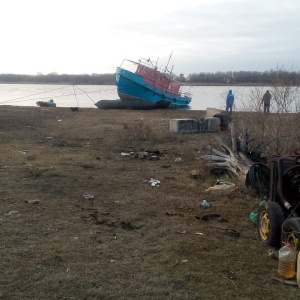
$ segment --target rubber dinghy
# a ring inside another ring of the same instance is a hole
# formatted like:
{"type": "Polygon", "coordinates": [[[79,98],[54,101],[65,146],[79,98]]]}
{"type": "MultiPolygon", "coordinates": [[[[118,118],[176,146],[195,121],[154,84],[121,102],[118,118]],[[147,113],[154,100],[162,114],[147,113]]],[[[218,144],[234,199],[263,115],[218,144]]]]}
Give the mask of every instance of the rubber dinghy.
{"type": "Polygon", "coordinates": [[[52,100],[54,99],[51,99],[47,101],[37,101],[36,104],[41,107],[56,107],[56,103],[52,100]]]}

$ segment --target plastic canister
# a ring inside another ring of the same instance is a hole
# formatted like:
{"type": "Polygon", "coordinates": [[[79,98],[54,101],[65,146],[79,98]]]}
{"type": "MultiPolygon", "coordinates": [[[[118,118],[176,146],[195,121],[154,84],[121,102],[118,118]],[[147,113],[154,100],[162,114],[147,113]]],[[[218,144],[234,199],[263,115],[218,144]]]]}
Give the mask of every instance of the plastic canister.
{"type": "Polygon", "coordinates": [[[289,279],[294,278],[296,275],[296,270],[297,252],[294,248],[289,245],[291,244],[286,244],[286,245],[282,247],[279,251],[278,272],[282,277],[289,279]]]}
{"type": "Polygon", "coordinates": [[[202,202],[202,206],[206,208],[209,208],[211,205],[210,200],[204,199],[202,202]]]}
{"type": "Polygon", "coordinates": [[[257,213],[251,212],[250,215],[250,219],[253,223],[257,223],[257,213]]]}

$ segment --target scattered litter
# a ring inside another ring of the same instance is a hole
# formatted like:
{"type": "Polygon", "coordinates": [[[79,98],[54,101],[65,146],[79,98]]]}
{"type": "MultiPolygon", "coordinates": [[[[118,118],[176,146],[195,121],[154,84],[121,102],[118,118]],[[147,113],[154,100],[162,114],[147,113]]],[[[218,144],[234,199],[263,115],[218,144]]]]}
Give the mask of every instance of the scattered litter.
{"type": "Polygon", "coordinates": [[[175,162],[179,162],[183,159],[179,157],[175,159],[175,162]]]}
{"type": "Polygon", "coordinates": [[[0,169],[6,169],[10,168],[10,166],[0,166],[0,169]]]}
{"type": "Polygon", "coordinates": [[[235,188],[235,184],[227,181],[217,181],[217,184],[208,188],[206,191],[210,192],[211,194],[218,195],[230,195],[233,191],[235,188]]]}
{"type": "Polygon", "coordinates": [[[52,139],[54,137],[46,137],[46,139],[52,139]]]}
{"type": "Polygon", "coordinates": [[[203,208],[204,207],[207,208],[211,207],[211,203],[210,200],[204,199],[201,204],[203,208]]]}
{"type": "Polygon", "coordinates": [[[237,277],[234,271],[230,269],[226,270],[223,270],[223,273],[224,277],[228,279],[233,280],[237,279],[237,277]]]}
{"type": "Polygon", "coordinates": [[[192,178],[196,178],[200,177],[200,170],[197,169],[195,170],[190,171],[190,174],[192,178]]]}
{"type": "Polygon", "coordinates": [[[92,193],[87,192],[83,193],[82,197],[83,196],[86,200],[92,200],[93,202],[94,198],[94,195],[90,194],[92,193]]]}
{"type": "Polygon", "coordinates": [[[56,121],[60,122],[63,120],[60,119],[56,121]]]}
{"type": "MultiPolygon", "coordinates": [[[[221,214],[215,213],[209,213],[211,214],[207,214],[201,217],[201,220],[204,221],[217,220],[219,222],[228,222],[228,219],[227,218],[222,216],[221,214]]],[[[195,218],[200,219],[200,217],[197,217],[195,218]]]]}
{"type": "Polygon", "coordinates": [[[185,263],[189,261],[187,260],[183,260],[179,261],[170,267],[175,267],[179,265],[181,263],[185,263]]]}
{"type": "Polygon", "coordinates": [[[231,236],[235,237],[239,237],[240,235],[240,233],[234,229],[228,228],[223,228],[215,226],[209,226],[218,230],[220,230],[221,233],[231,236]]]}
{"type": "Polygon", "coordinates": [[[139,152],[137,153],[137,157],[141,159],[159,160],[159,152],[158,150],[158,154],[154,154],[153,152],[145,151],[141,152],[139,152]]]}
{"type": "Polygon", "coordinates": [[[8,216],[15,215],[19,213],[19,211],[9,211],[11,212],[7,213],[8,216]]]}
{"type": "Polygon", "coordinates": [[[257,213],[251,212],[250,215],[250,219],[253,223],[257,223],[257,213]]]}
{"type": "Polygon", "coordinates": [[[296,280],[289,280],[276,277],[272,277],[273,280],[278,281],[287,285],[292,286],[297,286],[297,284],[296,280]]]}
{"type": "Polygon", "coordinates": [[[268,255],[269,257],[277,260],[278,258],[279,260],[279,252],[276,250],[272,249],[268,249],[268,255]]]}
{"type": "Polygon", "coordinates": [[[203,233],[201,232],[196,232],[195,235],[203,235],[203,233]]]}
{"type": "Polygon", "coordinates": [[[17,151],[25,155],[25,153],[26,155],[29,150],[24,150],[20,151],[17,151]]]}
{"type": "Polygon", "coordinates": [[[180,216],[180,217],[184,216],[184,214],[180,212],[173,212],[175,213],[171,212],[166,212],[165,215],[170,216],[180,216]]]}
{"type": "Polygon", "coordinates": [[[154,186],[159,187],[160,181],[156,179],[151,178],[149,182],[150,183],[152,187],[156,187],[154,186]]]}
{"type": "Polygon", "coordinates": [[[163,155],[163,153],[161,151],[157,150],[145,150],[138,152],[133,151],[129,150],[127,151],[122,151],[120,154],[121,156],[125,156],[135,158],[139,158],[143,160],[147,160],[145,159],[152,160],[159,160],[161,155],[163,155]]]}
{"type": "Polygon", "coordinates": [[[123,156],[130,156],[131,154],[132,153],[123,152],[122,151],[120,155],[123,156]]]}
{"type": "Polygon", "coordinates": [[[37,204],[41,201],[38,199],[33,199],[31,200],[25,200],[26,203],[31,204],[37,204]]]}

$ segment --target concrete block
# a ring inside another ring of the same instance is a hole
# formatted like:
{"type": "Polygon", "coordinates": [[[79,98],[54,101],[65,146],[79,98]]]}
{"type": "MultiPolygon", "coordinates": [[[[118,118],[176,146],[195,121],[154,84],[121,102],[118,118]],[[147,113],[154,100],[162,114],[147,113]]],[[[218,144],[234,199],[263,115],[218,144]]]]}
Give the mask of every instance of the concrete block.
{"type": "Polygon", "coordinates": [[[199,132],[199,123],[198,119],[171,119],[169,124],[170,132],[179,133],[195,133],[199,132]]]}
{"type": "Polygon", "coordinates": [[[223,111],[219,109],[211,108],[207,108],[206,111],[206,118],[212,117],[216,114],[218,113],[222,113],[223,111]]]}
{"type": "Polygon", "coordinates": [[[199,119],[199,132],[207,132],[220,131],[221,127],[221,119],[217,117],[208,117],[210,118],[205,118],[199,119]]]}

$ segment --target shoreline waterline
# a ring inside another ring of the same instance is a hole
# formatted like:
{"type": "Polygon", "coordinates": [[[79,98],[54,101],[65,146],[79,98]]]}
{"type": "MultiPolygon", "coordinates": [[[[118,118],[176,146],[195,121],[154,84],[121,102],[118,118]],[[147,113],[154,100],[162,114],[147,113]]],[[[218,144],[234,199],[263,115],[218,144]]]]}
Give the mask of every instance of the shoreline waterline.
{"type": "MultiPolygon", "coordinates": [[[[119,99],[117,92],[117,87],[114,85],[61,85],[27,84],[0,84],[0,105],[31,106],[36,106],[36,101],[46,101],[50,99],[54,100],[58,107],[69,107],[96,108],[95,103],[101,100],[115,100],[119,99]]],[[[249,101],[251,96],[251,90],[259,88],[255,86],[215,86],[201,86],[183,86],[182,91],[192,93],[192,101],[187,109],[192,110],[204,110],[208,107],[225,110],[225,101],[228,89],[232,89],[235,95],[235,109],[242,107],[243,103],[249,101]]],[[[268,89],[268,87],[258,87],[263,90],[268,89]]]]}

